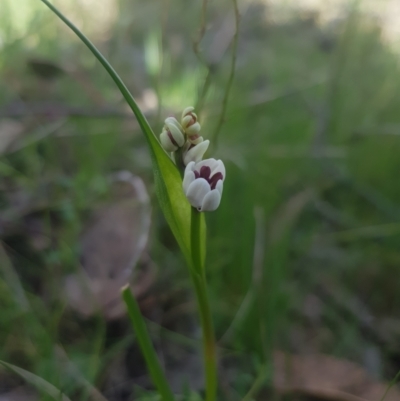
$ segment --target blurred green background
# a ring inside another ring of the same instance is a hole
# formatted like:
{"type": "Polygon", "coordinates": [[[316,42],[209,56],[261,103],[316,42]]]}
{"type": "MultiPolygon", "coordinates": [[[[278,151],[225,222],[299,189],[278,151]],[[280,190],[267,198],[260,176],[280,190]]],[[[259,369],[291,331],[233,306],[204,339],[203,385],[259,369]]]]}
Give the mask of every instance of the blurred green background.
{"type": "MultiPolygon", "coordinates": [[[[208,235],[207,273],[220,358],[220,400],[325,400],[309,391],[299,395],[279,383],[284,370],[276,371],[283,354],[300,358],[298,362],[317,385],[324,381],[317,374],[325,369],[326,386],[343,390],[336,374],[347,366],[349,378],[357,366],[334,364],[352,361],[378,385],[391,380],[400,368],[400,78],[397,23],[400,17],[395,1],[239,1],[240,23],[235,72],[222,127],[218,127],[232,67],[232,44],[236,32],[233,1],[208,2],[204,36],[200,36],[203,2],[123,0],[66,0],[53,2],[94,42],[120,74],[158,134],[167,115],[177,116],[190,104],[198,108],[203,136],[214,143],[207,156],[223,159],[228,171],[221,208],[207,215],[208,235]],[[321,354],[330,355],[327,366],[322,367],[321,354]]],[[[96,388],[110,401],[156,398],[119,298],[118,288],[130,279],[174,391],[188,399],[202,393],[200,334],[190,282],[183,259],[161,213],[153,191],[151,160],[139,127],[114,84],[84,45],[38,0],[0,0],[0,358],[30,371],[59,387],[74,400],[103,400],[96,388]]],[[[0,369],[0,400],[49,399],[8,371],[0,369]]],[[[353,393],[370,401],[367,393],[353,393]]]]}

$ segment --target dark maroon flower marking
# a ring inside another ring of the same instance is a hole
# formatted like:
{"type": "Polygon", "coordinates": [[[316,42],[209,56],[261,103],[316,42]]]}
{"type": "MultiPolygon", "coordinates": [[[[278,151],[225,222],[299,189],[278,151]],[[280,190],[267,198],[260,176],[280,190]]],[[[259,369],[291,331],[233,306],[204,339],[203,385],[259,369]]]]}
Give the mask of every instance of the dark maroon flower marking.
{"type": "Polygon", "coordinates": [[[195,178],[202,178],[206,180],[210,185],[211,189],[215,189],[218,181],[223,179],[223,176],[221,172],[218,172],[211,177],[210,178],[211,172],[211,170],[209,166],[202,166],[200,170],[200,172],[196,171],[194,171],[195,178]]]}
{"type": "Polygon", "coordinates": [[[187,127],[189,127],[195,123],[196,123],[197,119],[196,118],[193,114],[194,113],[190,112],[186,114],[185,117],[187,116],[191,116],[192,117],[191,121],[188,122],[187,127]]]}
{"type": "Polygon", "coordinates": [[[179,147],[179,146],[174,139],[170,131],[168,129],[167,134],[172,143],[177,147],[179,147]]]}

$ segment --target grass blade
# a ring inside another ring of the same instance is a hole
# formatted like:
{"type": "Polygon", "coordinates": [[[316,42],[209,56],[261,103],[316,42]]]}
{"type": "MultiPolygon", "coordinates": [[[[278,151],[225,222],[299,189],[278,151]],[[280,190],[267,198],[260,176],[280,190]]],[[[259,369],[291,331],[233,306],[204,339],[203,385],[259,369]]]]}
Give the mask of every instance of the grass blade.
{"type": "Polygon", "coordinates": [[[399,371],[389,384],[385,392],[380,400],[380,401],[384,401],[390,390],[400,379],[400,371],[399,371]]]}
{"type": "Polygon", "coordinates": [[[165,377],[163,370],[159,362],[158,357],[153,346],[143,318],[136,300],[132,294],[129,286],[125,286],[122,290],[122,297],[125,303],[142,352],[151,377],[161,396],[164,401],[174,401],[174,396],[165,377]]]}
{"type": "Polygon", "coordinates": [[[53,385],[42,378],[32,373],[14,365],[8,363],[0,360],[0,365],[1,365],[15,373],[25,380],[28,383],[32,385],[44,393],[50,396],[54,399],[58,401],[71,401],[69,398],[53,385]]]}

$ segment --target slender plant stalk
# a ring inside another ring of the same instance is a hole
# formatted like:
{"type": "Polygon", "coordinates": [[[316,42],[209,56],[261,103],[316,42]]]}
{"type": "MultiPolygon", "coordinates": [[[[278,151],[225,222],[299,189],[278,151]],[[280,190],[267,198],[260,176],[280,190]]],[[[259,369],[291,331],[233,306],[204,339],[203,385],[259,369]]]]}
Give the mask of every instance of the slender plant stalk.
{"type": "Polygon", "coordinates": [[[210,64],[204,56],[199,47],[202,40],[204,36],[206,28],[206,21],[208,0],[202,0],[202,10],[201,17],[200,26],[197,37],[193,41],[193,50],[199,62],[206,67],[207,71],[201,91],[196,102],[195,109],[200,116],[204,105],[204,102],[211,84],[212,76],[212,68],[210,64]]]}
{"type": "Polygon", "coordinates": [[[380,401],[384,401],[384,400],[392,387],[400,380],[400,370],[389,384],[385,392],[380,400],[380,401]]]}
{"type": "Polygon", "coordinates": [[[241,401],[252,401],[262,388],[265,384],[267,378],[270,373],[268,370],[268,366],[262,366],[259,373],[248,392],[241,401]]]}
{"type": "Polygon", "coordinates": [[[183,180],[184,176],[185,166],[183,159],[183,148],[179,148],[175,151],[174,155],[175,163],[178,170],[179,171],[182,178],[183,180]]]}
{"type": "Polygon", "coordinates": [[[200,219],[201,213],[196,210],[193,206],[191,209],[191,248],[193,267],[196,272],[197,273],[202,276],[204,275],[204,267],[202,261],[200,245],[201,244],[200,231],[200,227],[201,221],[200,219]]]}
{"type": "Polygon", "coordinates": [[[193,40],[193,50],[199,61],[205,64],[204,58],[199,48],[201,42],[204,36],[206,28],[206,20],[207,10],[208,0],[203,0],[202,3],[202,9],[200,26],[197,37],[193,40]]]}
{"type": "Polygon", "coordinates": [[[154,349],[142,315],[136,300],[131,291],[128,285],[122,289],[122,297],[127,307],[132,324],[135,329],[136,336],[146,362],[152,380],[164,401],[174,401],[174,396],[165,377],[163,370],[159,362],[158,357],[154,349]]]}
{"type": "Polygon", "coordinates": [[[233,0],[235,19],[235,34],[233,40],[232,54],[230,74],[228,80],[225,91],[224,97],[222,103],[222,108],[218,122],[213,135],[214,145],[216,149],[218,145],[218,139],[219,133],[224,123],[230,91],[233,83],[235,72],[237,55],[237,51],[239,31],[239,24],[240,18],[237,0],[233,0]]]}
{"type": "Polygon", "coordinates": [[[203,351],[206,387],[206,401],[215,401],[217,388],[217,368],[216,345],[210,307],[207,292],[206,280],[204,267],[202,263],[200,229],[200,219],[201,213],[192,207],[191,218],[191,247],[193,262],[193,267],[190,271],[196,294],[202,328],[203,342],[203,351]]]}
{"type": "Polygon", "coordinates": [[[207,72],[201,91],[199,95],[196,103],[195,108],[198,114],[202,112],[204,105],[205,100],[207,96],[209,90],[211,86],[212,80],[212,71],[210,66],[207,66],[207,72]]]}

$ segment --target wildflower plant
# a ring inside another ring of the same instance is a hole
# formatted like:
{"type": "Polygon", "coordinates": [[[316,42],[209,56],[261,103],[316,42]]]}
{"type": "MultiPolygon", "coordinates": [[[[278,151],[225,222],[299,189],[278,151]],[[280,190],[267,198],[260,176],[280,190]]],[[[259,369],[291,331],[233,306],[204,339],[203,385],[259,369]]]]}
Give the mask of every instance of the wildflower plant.
{"type": "MultiPolygon", "coordinates": [[[[80,38],[102,65],[111,77],[135,115],[149,147],[152,160],[156,193],[162,210],[189,268],[197,300],[203,336],[203,345],[206,388],[206,401],[216,400],[217,382],[217,365],[214,333],[207,291],[205,268],[206,240],[206,226],[203,212],[216,210],[220,203],[226,174],[223,161],[203,158],[211,142],[200,135],[201,127],[193,107],[188,107],[183,110],[180,122],[174,117],[167,117],[158,140],[140,109],[126,86],[111,65],[85,35],[54,6],[47,0],[40,0],[48,7],[80,38]]],[[[137,303],[128,286],[122,288],[122,296],[125,302],[151,377],[162,399],[166,401],[173,401],[175,397],[170,388],[147,331],[145,323],[137,303]]]]}
{"type": "Polygon", "coordinates": [[[223,182],[226,175],[225,166],[221,160],[210,159],[202,160],[210,144],[209,140],[204,141],[200,133],[201,126],[197,121],[197,116],[193,111],[194,107],[188,107],[183,111],[181,125],[174,117],[169,117],[165,120],[165,124],[160,137],[161,146],[168,152],[173,152],[172,156],[176,163],[177,167],[182,169],[185,166],[183,181],[183,190],[191,206],[200,212],[213,211],[217,209],[220,203],[223,189],[223,182]]]}

